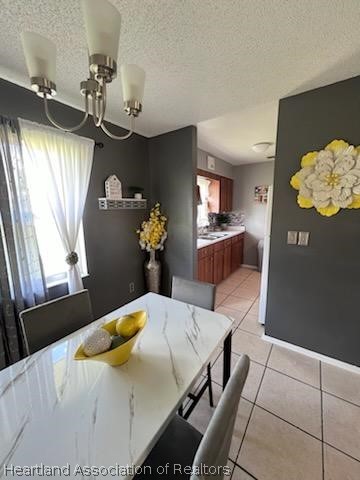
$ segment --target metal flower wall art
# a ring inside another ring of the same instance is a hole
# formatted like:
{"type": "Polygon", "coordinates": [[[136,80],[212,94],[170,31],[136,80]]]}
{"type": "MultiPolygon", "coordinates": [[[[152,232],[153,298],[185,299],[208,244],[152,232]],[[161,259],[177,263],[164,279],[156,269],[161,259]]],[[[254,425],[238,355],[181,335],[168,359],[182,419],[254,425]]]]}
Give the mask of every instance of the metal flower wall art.
{"type": "Polygon", "coordinates": [[[310,152],[303,156],[301,162],[301,168],[296,174],[292,176],[290,183],[292,187],[298,191],[297,202],[301,208],[315,208],[321,215],[329,217],[338,213],[341,208],[356,209],[360,208],[360,146],[356,147],[347,143],[343,140],[334,140],[322,150],[310,152]]]}

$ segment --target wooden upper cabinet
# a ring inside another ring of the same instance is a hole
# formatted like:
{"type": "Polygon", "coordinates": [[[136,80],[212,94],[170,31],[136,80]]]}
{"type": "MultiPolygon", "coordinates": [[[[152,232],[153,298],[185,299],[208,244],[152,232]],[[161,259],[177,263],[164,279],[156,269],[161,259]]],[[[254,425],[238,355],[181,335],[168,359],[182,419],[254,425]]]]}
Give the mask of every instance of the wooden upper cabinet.
{"type": "Polygon", "coordinates": [[[232,206],[233,200],[232,202],[233,194],[233,180],[225,177],[220,177],[220,212],[228,212],[232,210],[232,206]]]}
{"type": "MultiPolygon", "coordinates": [[[[198,169],[197,171],[197,175],[205,178],[210,180],[209,189],[208,207],[210,212],[218,213],[223,212],[227,212],[232,211],[233,205],[233,180],[229,178],[218,175],[214,173],[198,169]]],[[[197,202],[197,196],[196,199],[197,202]]]]}

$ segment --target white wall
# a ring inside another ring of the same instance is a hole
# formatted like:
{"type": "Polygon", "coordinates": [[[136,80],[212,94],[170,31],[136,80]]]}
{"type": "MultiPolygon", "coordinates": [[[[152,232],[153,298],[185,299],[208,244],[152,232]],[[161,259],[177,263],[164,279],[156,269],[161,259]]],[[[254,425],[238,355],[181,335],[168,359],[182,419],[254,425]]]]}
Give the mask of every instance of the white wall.
{"type": "Polygon", "coordinates": [[[258,185],[269,185],[273,183],[274,167],[274,161],[242,165],[233,167],[234,175],[234,196],[233,209],[243,211],[245,215],[245,228],[246,226],[244,253],[244,264],[257,265],[257,243],[264,236],[266,204],[261,204],[254,201],[254,188],[258,185]]]}
{"type": "Polygon", "coordinates": [[[202,150],[198,149],[197,166],[200,169],[204,170],[229,178],[234,178],[234,166],[227,162],[214,156],[214,155],[208,153],[202,150]],[[215,159],[215,170],[209,170],[207,166],[207,156],[209,155],[215,159]]]}

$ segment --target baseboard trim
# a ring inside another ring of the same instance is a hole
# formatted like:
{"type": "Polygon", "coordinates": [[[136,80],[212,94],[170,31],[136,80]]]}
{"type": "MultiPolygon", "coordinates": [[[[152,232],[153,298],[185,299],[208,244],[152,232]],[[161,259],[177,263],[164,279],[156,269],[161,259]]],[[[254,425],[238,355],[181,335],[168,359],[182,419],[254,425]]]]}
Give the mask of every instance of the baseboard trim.
{"type": "Polygon", "coordinates": [[[275,345],[277,345],[288,349],[302,354],[308,356],[337,367],[342,368],[351,372],[355,373],[360,374],[360,367],[350,364],[341,361],[313,351],[304,348],[270,336],[263,333],[262,339],[275,345]]]}
{"type": "Polygon", "coordinates": [[[257,271],[258,269],[258,267],[254,265],[246,264],[241,264],[241,267],[250,269],[255,270],[257,271]]]}

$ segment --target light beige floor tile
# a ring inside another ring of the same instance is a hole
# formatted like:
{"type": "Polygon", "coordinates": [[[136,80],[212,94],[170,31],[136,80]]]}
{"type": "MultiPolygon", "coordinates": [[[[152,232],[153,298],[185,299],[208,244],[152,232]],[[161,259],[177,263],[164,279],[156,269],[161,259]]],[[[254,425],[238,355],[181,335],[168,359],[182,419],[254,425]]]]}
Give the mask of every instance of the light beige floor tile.
{"type": "MultiPolygon", "coordinates": [[[[215,410],[215,408],[210,406],[209,401],[208,390],[206,390],[188,419],[189,423],[192,425],[203,434],[205,433],[206,429],[211,418],[215,410]]],[[[222,388],[214,383],[213,384],[213,395],[214,403],[215,407],[218,403],[222,393],[222,388]]]]}
{"type": "Polygon", "coordinates": [[[261,337],[264,333],[264,327],[263,325],[259,323],[257,315],[246,314],[246,315],[241,322],[239,326],[241,330],[245,330],[246,331],[254,334],[261,337]]]}
{"type": "Polygon", "coordinates": [[[356,404],[360,406],[360,374],[343,369],[326,363],[322,363],[322,389],[325,391],[356,404]]]}
{"type": "Polygon", "coordinates": [[[224,307],[230,308],[244,312],[247,312],[250,308],[253,302],[253,301],[248,299],[237,297],[230,295],[222,302],[222,303],[224,307]]]}
{"type": "Polygon", "coordinates": [[[225,307],[221,305],[215,309],[216,312],[221,313],[231,318],[233,322],[233,327],[234,329],[238,327],[240,323],[243,319],[246,314],[246,312],[241,312],[237,310],[232,309],[225,307]]]}
{"type": "Polygon", "coordinates": [[[255,300],[258,297],[259,293],[259,289],[255,287],[251,288],[246,288],[241,285],[231,292],[229,292],[232,296],[236,296],[247,299],[251,300],[255,300]]]}
{"type": "Polygon", "coordinates": [[[237,284],[235,283],[234,283],[223,282],[216,286],[216,292],[222,293],[228,295],[238,288],[237,284]]]}
{"type": "Polygon", "coordinates": [[[321,392],[317,389],[270,369],[266,369],[256,402],[260,406],[292,424],[315,436],[321,440],[321,392]]]}
{"type": "Polygon", "coordinates": [[[243,470],[237,466],[235,466],[231,480],[254,480],[252,479],[254,478],[249,475],[243,470]]]}
{"type": "Polygon", "coordinates": [[[228,296],[229,295],[220,292],[216,292],[215,303],[215,307],[219,306],[228,296]]]}
{"type": "Polygon", "coordinates": [[[322,449],[321,442],[284,421],[266,412],[255,406],[237,462],[241,466],[258,479],[265,480],[322,480],[322,449]]]}
{"type": "Polygon", "coordinates": [[[229,458],[235,461],[239,452],[241,442],[243,438],[245,431],[251,412],[252,408],[252,404],[246,400],[242,398],[239,403],[239,406],[235,423],[233,435],[229,453],[229,458]]]}
{"type": "Polygon", "coordinates": [[[237,329],[234,333],[232,337],[232,349],[234,353],[241,354],[245,353],[249,355],[250,359],[262,364],[265,365],[272,345],[268,342],[266,342],[257,336],[239,329],[237,329]]]}
{"type": "Polygon", "coordinates": [[[274,345],[269,360],[268,366],[276,370],[286,374],[294,378],[309,384],[318,388],[320,388],[320,362],[317,360],[293,351],[274,345]]]}
{"type": "Polygon", "coordinates": [[[248,312],[249,313],[253,315],[259,315],[259,305],[257,301],[255,301],[251,307],[248,312]]]}
{"type": "MultiPolygon", "coordinates": [[[[250,361],[250,366],[248,376],[246,380],[242,394],[242,397],[251,402],[254,402],[259,388],[264,371],[265,367],[257,363],[250,361]]],[[[212,368],[212,380],[222,386],[223,362],[223,356],[221,355],[214,364],[212,368]]],[[[237,361],[239,360],[239,356],[235,354],[232,354],[231,370],[233,371],[237,361]]]]}
{"type": "Polygon", "coordinates": [[[245,280],[238,277],[235,277],[231,275],[224,280],[223,279],[222,285],[234,285],[236,289],[239,285],[245,280]]]}
{"type": "Polygon", "coordinates": [[[360,461],[360,408],[326,393],[323,393],[323,417],[324,441],[353,457],[360,461]]]}
{"type": "Polygon", "coordinates": [[[360,463],[344,454],[325,444],[324,447],[324,466],[325,480],[360,480],[360,463]]]}

